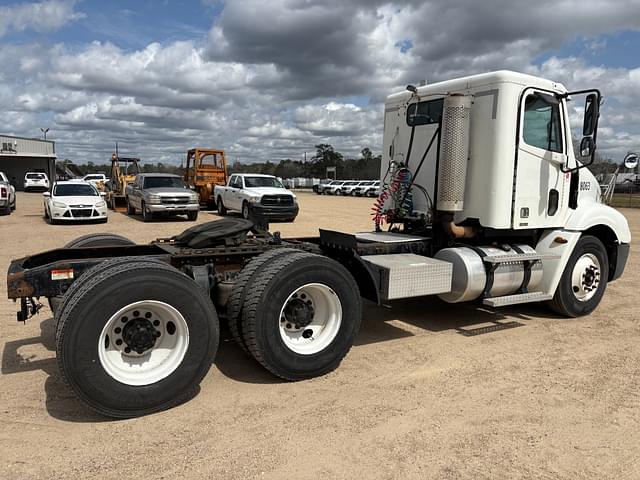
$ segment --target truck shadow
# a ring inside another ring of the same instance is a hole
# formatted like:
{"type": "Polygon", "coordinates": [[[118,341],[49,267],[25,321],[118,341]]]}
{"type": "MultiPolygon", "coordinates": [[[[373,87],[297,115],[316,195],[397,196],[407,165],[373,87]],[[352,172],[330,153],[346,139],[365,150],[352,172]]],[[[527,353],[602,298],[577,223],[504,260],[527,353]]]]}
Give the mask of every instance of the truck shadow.
{"type": "MultiPolygon", "coordinates": [[[[523,313],[523,309],[511,309],[493,310],[484,308],[477,304],[449,304],[435,297],[417,297],[408,299],[393,301],[380,307],[370,302],[365,302],[363,306],[363,316],[361,330],[355,341],[355,345],[365,345],[413,336],[416,328],[428,332],[438,332],[448,330],[453,330],[464,336],[475,336],[526,325],[517,320],[528,320],[531,316],[523,313]]],[[[531,311],[532,316],[543,316],[544,308],[531,311]]]]}
{"type": "Polygon", "coordinates": [[[47,374],[44,386],[46,396],[45,401],[46,409],[51,416],[60,420],[75,422],[103,422],[112,420],[98,414],[79,401],[68,386],[63,381],[55,358],[47,358],[37,359],[37,355],[24,355],[19,351],[24,347],[41,345],[51,352],[55,352],[54,318],[48,318],[40,323],[40,336],[6,342],[2,355],[2,360],[0,368],[0,372],[4,375],[24,373],[36,370],[41,370],[47,374]]]}
{"type": "MultiPolygon", "coordinates": [[[[522,305],[508,309],[496,310],[484,309],[472,304],[448,304],[434,297],[400,300],[381,307],[369,302],[364,303],[361,329],[355,340],[355,346],[362,346],[414,336],[420,331],[435,332],[450,330],[467,337],[487,334],[516,327],[527,326],[522,321],[545,318],[558,318],[540,305],[522,305]]],[[[51,417],[70,422],[99,422],[114,421],[95,412],[78,400],[62,378],[55,358],[39,358],[36,354],[26,355],[19,350],[41,345],[51,352],[55,352],[54,318],[48,318],[40,323],[40,336],[6,342],[2,355],[0,371],[4,376],[40,370],[47,374],[44,387],[46,395],[46,408],[51,417]]],[[[223,324],[220,344],[214,364],[222,374],[233,380],[246,383],[267,384],[287,383],[262,368],[257,361],[246,354],[235,343],[223,324]]],[[[198,388],[193,395],[198,394],[198,388]]]]}

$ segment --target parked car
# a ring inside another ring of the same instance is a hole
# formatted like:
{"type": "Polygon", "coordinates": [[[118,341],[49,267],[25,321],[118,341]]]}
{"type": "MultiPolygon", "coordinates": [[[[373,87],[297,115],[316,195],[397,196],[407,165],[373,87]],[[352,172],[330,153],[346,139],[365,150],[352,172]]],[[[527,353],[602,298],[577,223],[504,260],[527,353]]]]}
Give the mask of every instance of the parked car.
{"type": "Polygon", "coordinates": [[[365,181],[347,181],[336,191],[336,195],[340,194],[345,195],[349,195],[354,196],[355,189],[367,182],[365,181]]]}
{"type": "Polygon", "coordinates": [[[372,181],[367,181],[363,182],[353,190],[353,194],[357,196],[377,196],[376,192],[378,191],[380,184],[380,180],[372,181]]]}
{"type": "Polygon", "coordinates": [[[186,215],[189,220],[194,221],[198,218],[199,206],[198,194],[190,189],[188,185],[178,175],[158,173],[144,173],[136,175],[134,182],[127,185],[125,189],[125,196],[128,215],[134,215],[137,211],[141,212],[144,222],[151,221],[156,214],[186,215]]]}
{"type": "Polygon", "coordinates": [[[275,176],[259,174],[235,174],[230,177],[226,186],[215,186],[214,191],[219,215],[226,215],[228,210],[240,211],[245,219],[249,219],[252,215],[263,216],[270,220],[294,221],[299,212],[299,209],[296,196],[284,186],[275,176]]]}
{"type": "Polygon", "coordinates": [[[49,179],[45,173],[37,172],[28,172],[25,174],[23,187],[25,192],[32,190],[39,190],[41,191],[48,190],[50,186],[49,179]]]}
{"type": "Polygon", "coordinates": [[[333,195],[346,181],[338,180],[334,181],[333,181],[323,190],[323,194],[333,195]]]}
{"type": "Polygon", "coordinates": [[[49,223],[54,224],[64,222],[72,222],[92,220],[102,223],[106,223],[108,219],[107,214],[107,206],[100,193],[94,186],[86,182],[75,180],[55,182],[50,192],[43,192],[44,202],[44,214],[45,218],[49,223]]]}
{"type": "Polygon", "coordinates": [[[312,186],[312,191],[318,194],[322,194],[323,193],[325,188],[326,188],[330,185],[333,180],[329,179],[323,179],[317,184],[312,186]]]}
{"type": "Polygon", "coordinates": [[[5,173],[0,171],[0,215],[9,215],[16,207],[16,197],[15,188],[9,181],[5,173]]]}

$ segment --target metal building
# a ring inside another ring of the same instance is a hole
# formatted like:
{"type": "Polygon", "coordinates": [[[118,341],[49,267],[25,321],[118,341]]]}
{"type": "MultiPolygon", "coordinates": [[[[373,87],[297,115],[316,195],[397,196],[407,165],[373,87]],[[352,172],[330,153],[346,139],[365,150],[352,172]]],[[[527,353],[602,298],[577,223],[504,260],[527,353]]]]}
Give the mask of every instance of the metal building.
{"type": "Polygon", "coordinates": [[[6,135],[0,135],[0,171],[4,172],[17,189],[22,189],[24,177],[26,172],[35,171],[46,173],[52,182],[55,178],[55,142],[47,140],[43,140],[31,138],[25,138],[6,135]]]}

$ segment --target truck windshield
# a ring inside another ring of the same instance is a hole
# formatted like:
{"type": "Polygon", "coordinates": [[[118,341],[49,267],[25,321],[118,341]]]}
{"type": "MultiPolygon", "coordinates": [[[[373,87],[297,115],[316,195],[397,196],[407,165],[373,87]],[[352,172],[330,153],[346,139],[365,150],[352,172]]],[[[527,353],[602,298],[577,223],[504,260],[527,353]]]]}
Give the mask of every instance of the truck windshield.
{"type": "Polygon", "coordinates": [[[98,192],[90,185],[80,184],[60,184],[56,185],[54,192],[55,196],[98,196],[98,192]]]}
{"type": "Polygon", "coordinates": [[[43,179],[45,178],[44,174],[34,173],[29,173],[31,174],[27,174],[26,177],[28,179],[43,179]]]}
{"type": "Polygon", "coordinates": [[[148,177],[144,179],[144,189],[157,188],[188,188],[186,184],[180,178],[176,177],[148,177]]]}
{"type": "Polygon", "coordinates": [[[246,188],[266,187],[283,188],[285,187],[282,184],[277,178],[271,177],[259,177],[244,177],[245,185],[246,188]]]}

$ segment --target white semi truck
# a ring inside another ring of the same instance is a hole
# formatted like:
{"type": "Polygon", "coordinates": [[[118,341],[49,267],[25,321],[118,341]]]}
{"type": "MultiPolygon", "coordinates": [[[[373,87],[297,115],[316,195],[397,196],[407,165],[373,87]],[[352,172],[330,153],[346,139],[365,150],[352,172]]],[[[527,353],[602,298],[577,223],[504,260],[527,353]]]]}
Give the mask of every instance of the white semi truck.
{"type": "Polygon", "coordinates": [[[586,315],[597,307],[608,283],[621,276],[629,253],[630,232],[624,216],[600,202],[598,185],[587,168],[595,151],[600,99],[598,90],[571,92],[551,81],[511,72],[495,72],[419,87],[391,95],[385,104],[382,191],[375,205],[374,230],[354,235],[321,229],[318,237],[284,238],[264,230],[264,222],[232,218],[195,226],[176,236],[141,246],[114,235],[83,236],[65,247],[12,261],[8,274],[8,297],[21,301],[17,319],[24,321],[40,309],[38,298],[47,298],[55,313],[57,358],[61,373],[77,396],[100,413],[119,418],[141,415],[170,407],[190,397],[211,365],[219,341],[219,317],[224,318],[240,347],[275,375],[293,381],[325,374],[338,366],[351,347],[359,328],[362,296],[378,303],[424,295],[438,295],[448,302],[470,301],[491,307],[544,301],[562,316],[586,315]],[[579,152],[576,156],[569,126],[577,96],[586,96],[579,152]]]}

